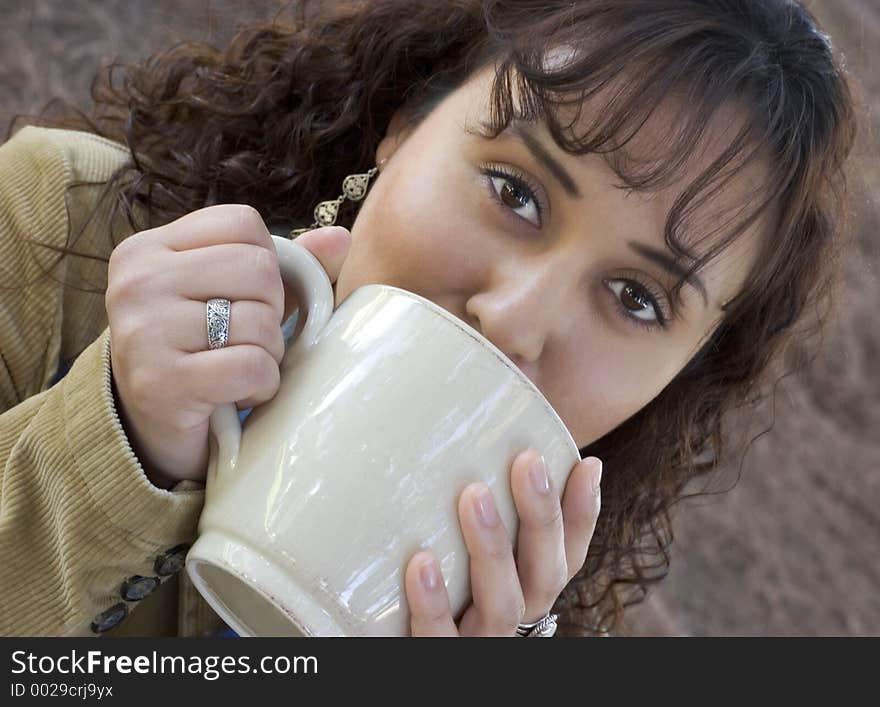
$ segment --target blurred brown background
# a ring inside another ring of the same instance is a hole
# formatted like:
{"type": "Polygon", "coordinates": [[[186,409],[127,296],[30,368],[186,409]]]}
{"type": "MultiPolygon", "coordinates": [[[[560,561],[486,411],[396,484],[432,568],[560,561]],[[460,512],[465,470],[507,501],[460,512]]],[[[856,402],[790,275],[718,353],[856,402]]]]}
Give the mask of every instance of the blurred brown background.
{"type": "MultiPolygon", "coordinates": [[[[757,440],[743,459],[741,480],[730,493],[681,504],[677,510],[671,573],[644,604],[632,610],[627,626],[628,635],[880,635],[880,328],[878,266],[880,259],[880,162],[876,145],[880,99],[880,2],[876,0],[823,0],[810,3],[860,85],[868,115],[857,150],[853,198],[854,245],[846,260],[843,296],[819,360],[807,373],[787,380],[777,389],[774,429],[757,440]]],[[[50,97],[61,96],[85,105],[90,80],[100,60],[117,56],[134,59],[165,48],[185,37],[222,43],[240,22],[273,14],[279,3],[263,0],[0,0],[0,120],[5,127],[11,115],[38,110],[50,97]]],[[[719,488],[735,479],[739,460],[728,473],[719,488]]],[[[756,416],[760,423],[772,419],[769,405],[756,416]]]]}

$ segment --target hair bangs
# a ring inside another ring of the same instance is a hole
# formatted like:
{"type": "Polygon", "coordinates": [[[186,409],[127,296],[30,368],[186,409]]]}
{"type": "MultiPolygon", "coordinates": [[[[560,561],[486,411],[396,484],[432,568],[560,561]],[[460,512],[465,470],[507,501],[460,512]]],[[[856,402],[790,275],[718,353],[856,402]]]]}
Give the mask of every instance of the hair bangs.
{"type": "MultiPolygon", "coordinates": [[[[499,60],[491,91],[489,119],[484,125],[488,139],[496,137],[515,121],[544,123],[558,147],[573,155],[600,154],[621,182],[613,186],[632,192],[658,191],[678,182],[704,149],[712,126],[718,126],[732,108],[736,113],[736,126],[712,161],[684,186],[666,216],[664,241],[687,270],[672,289],[676,298],[686,282],[756,225],[762,229],[760,253],[741,293],[722,305],[724,312],[749,291],[760,289],[779,267],[778,257],[786,250],[774,242],[784,237],[783,216],[776,207],[802,176],[806,158],[794,148],[805,143],[803,136],[791,136],[791,126],[811,121],[792,121],[792,111],[808,112],[809,91],[794,97],[772,87],[776,69],[766,56],[738,62],[732,69],[723,42],[731,39],[719,28],[689,23],[684,13],[679,31],[670,31],[667,16],[661,31],[653,33],[640,22],[637,50],[622,40],[620,23],[615,34],[604,33],[602,12],[596,12],[587,24],[592,30],[575,41],[562,29],[553,29],[561,41],[550,48],[535,43],[529,37],[546,37],[549,31],[538,18],[533,32],[515,36],[496,25],[496,43],[510,48],[499,60]],[[663,109],[674,112],[667,131],[654,140],[649,151],[630,148],[650,119],[663,109]],[[725,206],[719,206],[718,196],[727,190],[725,206]]],[[[590,4],[595,11],[604,3],[590,4]]]]}

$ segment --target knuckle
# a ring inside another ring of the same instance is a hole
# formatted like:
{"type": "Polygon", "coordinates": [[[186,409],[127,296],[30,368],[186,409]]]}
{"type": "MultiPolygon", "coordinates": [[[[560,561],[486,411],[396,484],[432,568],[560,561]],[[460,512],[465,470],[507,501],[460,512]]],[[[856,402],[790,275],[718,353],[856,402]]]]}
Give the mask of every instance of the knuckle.
{"type": "Polygon", "coordinates": [[[560,548],[554,559],[547,566],[541,565],[539,571],[530,571],[524,579],[528,595],[536,602],[541,605],[551,606],[555,603],[569,582],[569,570],[567,558],[564,549],[560,548]]]}
{"type": "Polygon", "coordinates": [[[515,627],[522,622],[525,612],[525,603],[521,596],[517,596],[501,602],[496,605],[495,610],[488,618],[488,623],[494,626],[503,627],[506,629],[515,627]]]}
{"type": "Polygon", "coordinates": [[[252,346],[247,348],[243,356],[243,374],[248,387],[256,393],[271,396],[275,391],[280,381],[280,373],[277,363],[263,348],[252,346]]]}
{"type": "MultiPolygon", "coordinates": [[[[139,332],[141,328],[138,316],[110,316],[110,334],[114,342],[115,347],[121,354],[120,358],[124,360],[129,358],[125,352],[136,347],[139,332]]],[[[116,309],[115,304],[108,307],[108,312],[115,313],[116,309]]]]}
{"type": "Polygon", "coordinates": [[[558,598],[562,593],[568,583],[567,572],[567,567],[562,567],[556,574],[556,579],[546,590],[543,598],[545,603],[548,605],[555,603],[558,598]]]}
{"type": "Polygon", "coordinates": [[[488,542],[485,549],[485,557],[494,563],[500,563],[508,561],[512,556],[512,547],[510,542],[505,533],[503,537],[497,536],[488,542]]]}
{"type": "Polygon", "coordinates": [[[142,263],[133,259],[128,259],[121,263],[117,262],[116,266],[112,271],[108,270],[108,279],[105,294],[105,302],[108,306],[113,307],[142,296],[144,291],[149,290],[152,280],[149,272],[142,263]]]}
{"type": "Polygon", "coordinates": [[[127,237],[114,246],[108,259],[108,274],[115,270],[124,269],[133,263],[137,263],[143,260],[145,253],[155,246],[156,239],[150,237],[152,230],[137,232],[127,237]]]}
{"type": "Polygon", "coordinates": [[[104,298],[104,304],[109,316],[116,307],[117,297],[117,293],[112,280],[108,275],[108,283],[105,289],[104,298]]]}
{"type": "Polygon", "coordinates": [[[251,205],[243,204],[230,205],[232,212],[231,218],[236,228],[253,235],[259,235],[266,232],[265,224],[258,210],[251,205]]]}
{"type": "Polygon", "coordinates": [[[427,610],[423,613],[417,616],[417,619],[420,624],[426,626],[435,626],[443,624],[447,619],[449,610],[442,606],[435,606],[427,610]]]}
{"type": "Polygon", "coordinates": [[[115,275],[125,264],[128,258],[125,244],[131,239],[127,239],[115,247],[111,252],[108,261],[108,284],[113,281],[115,275]]]}
{"type": "Polygon", "coordinates": [[[525,614],[525,602],[520,594],[518,602],[515,605],[510,617],[511,626],[515,626],[522,622],[525,614]]]}
{"type": "Polygon", "coordinates": [[[157,303],[155,307],[144,308],[140,303],[141,298],[131,298],[124,292],[122,298],[111,303],[108,309],[108,319],[112,337],[123,353],[124,358],[138,361],[151,360],[148,356],[148,352],[153,352],[168,336],[169,326],[166,319],[163,319],[159,313],[165,308],[157,303]]]}
{"type": "Polygon", "coordinates": [[[537,526],[543,531],[554,530],[562,526],[563,522],[563,514],[561,505],[555,498],[554,503],[540,516],[537,522],[537,526]]]}
{"type": "Polygon", "coordinates": [[[260,306],[258,315],[256,318],[257,334],[259,343],[269,351],[274,350],[277,340],[281,335],[280,326],[273,310],[266,306],[260,306]]]}
{"type": "Polygon", "coordinates": [[[262,350],[255,346],[247,346],[241,353],[239,360],[242,377],[249,389],[253,389],[260,383],[262,378],[265,374],[263,370],[265,366],[262,350]]]}
{"type": "Polygon", "coordinates": [[[268,282],[280,277],[280,270],[276,254],[266,248],[258,246],[248,246],[248,262],[249,268],[260,281],[268,282]]]}
{"type": "Polygon", "coordinates": [[[109,309],[115,309],[133,297],[134,293],[138,288],[137,278],[128,273],[123,274],[118,272],[110,276],[108,280],[108,284],[105,293],[105,303],[109,309]]]}
{"type": "Polygon", "coordinates": [[[108,263],[108,267],[112,270],[116,266],[127,261],[138,248],[142,240],[139,234],[133,234],[119,243],[112,249],[108,263]]]}

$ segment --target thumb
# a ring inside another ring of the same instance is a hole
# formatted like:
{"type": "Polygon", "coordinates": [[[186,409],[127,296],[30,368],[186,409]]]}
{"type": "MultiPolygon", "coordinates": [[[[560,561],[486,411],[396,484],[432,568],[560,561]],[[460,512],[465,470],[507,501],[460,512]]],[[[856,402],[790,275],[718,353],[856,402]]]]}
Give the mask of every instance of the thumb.
{"type": "Polygon", "coordinates": [[[335,283],[339,275],[344,261],[348,254],[351,242],[351,234],[346,228],[339,226],[329,226],[307,231],[294,239],[297,244],[306,248],[317,258],[324,268],[331,282],[335,283]]]}
{"type": "MultiPolygon", "coordinates": [[[[299,235],[294,241],[311,252],[319,261],[327,273],[331,283],[335,283],[338,278],[344,261],[348,254],[351,242],[351,234],[346,228],[339,226],[331,226],[311,230],[299,235]]],[[[285,284],[285,309],[283,321],[287,320],[298,305],[295,293],[285,284]]]]}

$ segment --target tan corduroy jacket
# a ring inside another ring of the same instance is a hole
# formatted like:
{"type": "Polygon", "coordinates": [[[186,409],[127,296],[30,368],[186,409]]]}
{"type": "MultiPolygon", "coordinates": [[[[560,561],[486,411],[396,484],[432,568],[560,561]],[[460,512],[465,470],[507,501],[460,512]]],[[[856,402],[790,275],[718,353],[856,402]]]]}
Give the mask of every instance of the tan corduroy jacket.
{"type": "MultiPolygon", "coordinates": [[[[115,409],[112,392],[107,319],[103,296],[81,290],[106,288],[107,264],[96,258],[59,256],[51,247],[66,247],[68,233],[83,232],[72,247],[78,252],[108,257],[113,245],[108,233],[109,208],[86,224],[104,182],[131,158],[125,147],[88,133],[26,127],[0,148],[0,635],[107,635],[190,636],[211,634],[224,626],[180,570],[187,547],[194,539],[204,495],[203,485],[184,481],[168,492],[152,485],[132,451],[115,409]],[[76,357],[67,374],[53,384],[60,365],[63,370],[76,357]]],[[[116,234],[130,235],[120,217],[116,234]]]]}

